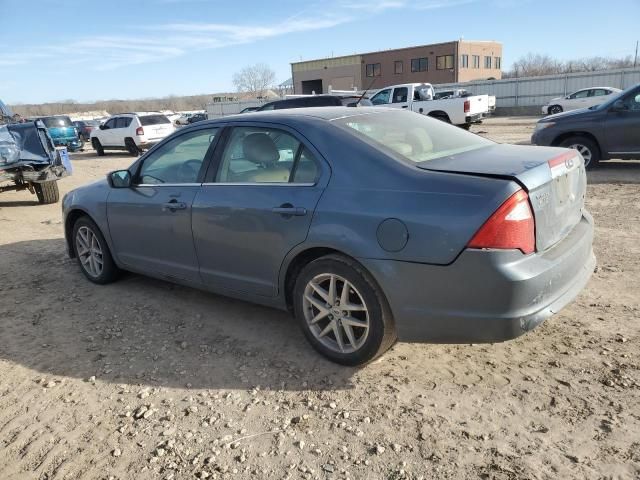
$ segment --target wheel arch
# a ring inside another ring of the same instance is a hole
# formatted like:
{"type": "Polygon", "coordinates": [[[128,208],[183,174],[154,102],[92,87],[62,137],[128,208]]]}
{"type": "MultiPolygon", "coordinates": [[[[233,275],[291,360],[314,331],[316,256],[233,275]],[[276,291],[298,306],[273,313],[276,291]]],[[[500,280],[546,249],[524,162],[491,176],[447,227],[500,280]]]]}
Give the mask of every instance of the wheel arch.
{"type": "Polygon", "coordinates": [[[606,158],[606,152],[604,151],[600,142],[595,135],[587,131],[573,131],[569,132],[566,132],[559,135],[551,142],[551,146],[558,146],[565,140],[571,137],[575,137],[575,136],[587,138],[595,143],[599,151],[601,158],[606,158]]]}
{"type": "Polygon", "coordinates": [[[78,208],[74,208],[67,213],[64,226],[65,237],[67,244],[67,250],[71,258],[76,258],[75,249],[73,243],[73,228],[78,219],[84,216],[86,216],[91,219],[95,224],[95,220],[91,217],[89,213],[82,209],[78,208]]]}
{"type": "Polygon", "coordinates": [[[446,111],[440,110],[434,110],[429,112],[428,111],[427,116],[428,116],[436,118],[446,118],[448,122],[452,122],[449,116],[446,111]]]}

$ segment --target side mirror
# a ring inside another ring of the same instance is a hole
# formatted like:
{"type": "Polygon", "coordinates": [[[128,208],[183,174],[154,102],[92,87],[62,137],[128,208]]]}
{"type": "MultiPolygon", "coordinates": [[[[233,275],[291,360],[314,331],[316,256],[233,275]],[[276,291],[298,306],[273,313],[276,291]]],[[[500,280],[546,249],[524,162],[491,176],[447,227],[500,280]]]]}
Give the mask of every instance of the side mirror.
{"type": "Polygon", "coordinates": [[[620,112],[628,110],[629,108],[624,102],[623,100],[616,100],[613,104],[611,108],[612,111],[620,112]]]}
{"type": "Polygon", "coordinates": [[[103,124],[100,124],[99,127],[100,130],[105,130],[106,128],[107,127],[103,124]]]}
{"type": "Polygon", "coordinates": [[[131,173],[127,170],[118,170],[107,174],[107,178],[109,185],[113,188],[129,188],[131,185],[131,173]]]}

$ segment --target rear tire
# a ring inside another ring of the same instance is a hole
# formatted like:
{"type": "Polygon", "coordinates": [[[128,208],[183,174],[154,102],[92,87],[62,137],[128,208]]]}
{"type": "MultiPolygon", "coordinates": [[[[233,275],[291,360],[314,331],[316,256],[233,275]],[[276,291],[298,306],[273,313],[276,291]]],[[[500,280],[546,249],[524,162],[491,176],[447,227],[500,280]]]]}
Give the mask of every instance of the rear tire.
{"type": "Polygon", "coordinates": [[[574,149],[580,152],[585,161],[585,168],[589,170],[596,168],[599,164],[601,156],[600,149],[596,142],[587,137],[581,136],[574,136],[563,140],[560,144],[561,147],[570,148],[574,149]]]}
{"type": "Polygon", "coordinates": [[[113,282],[118,278],[120,271],[114,262],[105,239],[97,225],[87,216],[82,216],[73,224],[73,233],[72,242],[76,259],[83,274],[92,282],[98,284],[107,284],[113,282]]]}
{"type": "Polygon", "coordinates": [[[104,149],[100,142],[98,138],[93,138],[92,141],[92,146],[93,148],[96,152],[98,156],[104,156],[105,154],[104,149]]]}
{"type": "Polygon", "coordinates": [[[129,138],[125,138],[125,146],[128,152],[133,156],[139,156],[141,152],[139,148],[135,143],[133,139],[129,138]]]}
{"type": "Polygon", "coordinates": [[[295,315],[307,339],[316,350],[331,361],[344,365],[353,366],[361,365],[371,361],[385,352],[394,344],[397,338],[393,318],[385,296],[369,273],[359,264],[350,258],[339,255],[329,255],[320,258],[306,265],[297,277],[293,293],[295,315]],[[334,293],[332,297],[330,284],[334,281],[334,293]],[[348,288],[345,294],[344,288],[348,288]]]}
{"type": "Polygon", "coordinates": [[[451,124],[450,118],[445,114],[439,114],[428,115],[431,117],[444,122],[447,123],[451,124]]]}
{"type": "Polygon", "coordinates": [[[59,202],[59,189],[56,181],[46,181],[48,182],[34,183],[33,186],[37,197],[40,204],[51,204],[59,202]]]}

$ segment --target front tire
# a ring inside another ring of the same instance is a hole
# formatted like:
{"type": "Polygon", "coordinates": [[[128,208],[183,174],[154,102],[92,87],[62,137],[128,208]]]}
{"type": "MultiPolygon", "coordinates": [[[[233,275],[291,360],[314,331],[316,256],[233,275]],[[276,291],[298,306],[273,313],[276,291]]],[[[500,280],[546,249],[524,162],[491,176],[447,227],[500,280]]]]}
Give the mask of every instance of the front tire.
{"type": "Polygon", "coordinates": [[[316,350],[330,360],[343,365],[354,366],[361,365],[371,361],[389,349],[397,339],[390,309],[384,295],[372,277],[356,261],[340,255],[329,255],[318,259],[305,266],[298,276],[293,292],[295,315],[307,339],[316,350]]]}
{"type": "Polygon", "coordinates": [[[83,216],[76,221],[73,227],[73,244],[75,255],[81,270],[88,280],[97,284],[106,284],[115,281],[120,273],[118,267],[116,266],[104,237],[97,226],[89,217],[83,216]]]}
{"type": "Polygon", "coordinates": [[[93,138],[92,141],[92,146],[93,148],[96,152],[98,156],[104,156],[105,154],[104,149],[100,142],[98,138],[93,138]]]}
{"type": "Polygon", "coordinates": [[[551,116],[552,115],[564,112],[563,111],[563,108],[559,105],[553,105],[548,108],[548,112],[551,116]]]}
{"type": "Polygon", "coordinates": [[[560,146],[577,150],[584,158],[585,168],[589,170],[596,168],[599,164],[601,156],[600,150],[597,144],[589,138],[582,136],[574,136],[568,138],[561,142],[560,146]]]}
{"type": "Polygon", "coordinates": [[[56,181],[45,181],[47,182],[36,183],[32,184],[34,189],[37,197],[40,204],[51,204],[59,202],[59,189],[56,181]]]}

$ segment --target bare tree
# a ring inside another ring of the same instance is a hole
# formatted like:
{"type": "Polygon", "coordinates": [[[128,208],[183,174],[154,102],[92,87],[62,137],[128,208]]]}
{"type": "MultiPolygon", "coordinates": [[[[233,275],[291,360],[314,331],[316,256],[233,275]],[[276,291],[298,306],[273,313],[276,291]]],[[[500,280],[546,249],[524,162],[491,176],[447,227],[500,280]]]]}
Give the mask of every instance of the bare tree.
{"type": "Polygon", "coordinates": [[[244,68],[233,76],[233,83],[239,92],[245,92],[250,93],[258,97],[264,96],[265,91],[271,87],[275,81],[275,72],[267,65],[263,63],[257,63],[256,65],[250,66],[244,68]]]}
{"type": "Polygon", "coordinates": [[[589,71],[595,71],[609,69],[633,67],[633,62],[632,57],[628,56],[623,58],[603,57],[597,56],[593,57],[573,59],[562,61],[551,57],[545,54],[536,54],[530,53],[521,57],[513,63],[511,70],[503,73],[503,78],[560,74],[589,71]]]}

